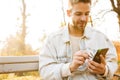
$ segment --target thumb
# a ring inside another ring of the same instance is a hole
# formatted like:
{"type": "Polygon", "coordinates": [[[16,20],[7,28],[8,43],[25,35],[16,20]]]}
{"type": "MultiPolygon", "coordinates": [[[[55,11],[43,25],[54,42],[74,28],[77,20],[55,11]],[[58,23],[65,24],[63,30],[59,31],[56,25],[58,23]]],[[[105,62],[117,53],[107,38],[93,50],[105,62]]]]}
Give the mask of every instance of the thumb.
{"type": "Polygon", "coordinates": [[[102,64],[106,64],[105,59],[106,58],[102,55],[100,55],[100,59],[102,64]]]}

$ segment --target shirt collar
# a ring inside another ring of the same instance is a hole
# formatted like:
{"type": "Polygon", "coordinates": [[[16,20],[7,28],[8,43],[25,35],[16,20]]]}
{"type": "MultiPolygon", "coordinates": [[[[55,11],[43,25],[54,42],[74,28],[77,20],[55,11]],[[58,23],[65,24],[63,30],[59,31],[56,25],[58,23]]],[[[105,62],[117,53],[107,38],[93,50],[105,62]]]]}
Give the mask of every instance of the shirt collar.
{"type": "Polygon", "coordinates": [[[83,39],[90,39],[91,34],[92,32],[90,27],[88,26],[86,26],[85,29],[84,34],[82,38],[83,39]]]}
{"type": "MultiPolygon", "coordinates": [[[[64,30],[63,31],[63,41],[65,42],[69,42],[70,41],[69,34],[68,26],[65,26],[64,30]]],[[[86,25],[84,35],[80,38],[82,39],[90,39],[90,37],[91,29],[87,26],[86,25]]]]}
{"type": "Polygon", "coordinates": [[[63,41],[65,42],[69,42],[70,41],[69,34],[68,26],[65,26],[64,30],[63,31],[63,41]]]}

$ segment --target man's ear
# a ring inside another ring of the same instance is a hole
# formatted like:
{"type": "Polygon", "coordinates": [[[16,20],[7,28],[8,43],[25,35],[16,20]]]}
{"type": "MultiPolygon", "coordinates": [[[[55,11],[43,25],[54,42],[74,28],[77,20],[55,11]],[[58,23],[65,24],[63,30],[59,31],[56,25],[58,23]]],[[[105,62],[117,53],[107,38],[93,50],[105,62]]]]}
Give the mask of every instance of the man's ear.
{"type": "Polygon", "coordinates": [[[71,15],[71,10],[67,10],[67,16],[70,17],[71,15]]]}

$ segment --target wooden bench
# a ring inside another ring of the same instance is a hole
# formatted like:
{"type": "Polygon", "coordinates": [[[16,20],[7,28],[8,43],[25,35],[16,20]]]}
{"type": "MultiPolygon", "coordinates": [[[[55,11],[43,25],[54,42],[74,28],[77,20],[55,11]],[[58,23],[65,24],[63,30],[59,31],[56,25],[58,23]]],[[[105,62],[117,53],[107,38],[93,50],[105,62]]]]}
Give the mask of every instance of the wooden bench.
{"type": "Polygon", "coordinates": [[[39,65],[38,60],[39,62],[39,57],[37,56],[0,56],[0,73],[5,73],[18,72],[33,71],[38,70],[39,65]]]}
{"type": "MultiPolygon", "coordinates": [[[[31,71],[37,71],[39,68],[39,56],[37,55],[33,56],[0,56],[0,74],[5,73],[22,72],[31,71]]],[[[119,78],[120,80],[120,75],[118,74],[114,74],[114,76],[119,78]]]]}

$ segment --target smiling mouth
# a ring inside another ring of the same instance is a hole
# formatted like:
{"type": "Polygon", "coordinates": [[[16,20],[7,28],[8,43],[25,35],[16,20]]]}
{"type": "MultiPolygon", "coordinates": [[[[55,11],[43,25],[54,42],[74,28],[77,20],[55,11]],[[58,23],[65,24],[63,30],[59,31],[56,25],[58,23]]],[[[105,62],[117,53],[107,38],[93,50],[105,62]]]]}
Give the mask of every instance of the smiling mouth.
{"type": "Polygon", "coordinates": [[[83,27],[85,26],[85,23],[79,23],[80,26],[83,27]]]}

